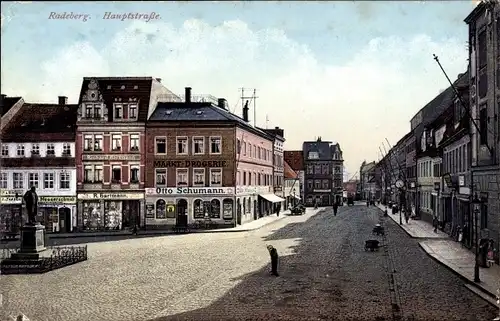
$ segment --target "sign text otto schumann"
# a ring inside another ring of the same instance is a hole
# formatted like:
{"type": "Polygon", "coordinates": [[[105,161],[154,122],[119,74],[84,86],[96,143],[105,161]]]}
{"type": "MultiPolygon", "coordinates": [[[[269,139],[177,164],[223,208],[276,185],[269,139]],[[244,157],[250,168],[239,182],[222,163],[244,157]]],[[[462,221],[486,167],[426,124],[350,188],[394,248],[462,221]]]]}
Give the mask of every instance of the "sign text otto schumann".
{"type": "Polygon", "coordinates": [[[209,161],[187,160],[176,160],[172,161],[162,160],[154,160],[154,168],[166,168],[170,167],[181,168],[187,168],[189,167],[198,168],[213,167],[211,168],[224,167],[228,166],[227,161],[209,161]]]}

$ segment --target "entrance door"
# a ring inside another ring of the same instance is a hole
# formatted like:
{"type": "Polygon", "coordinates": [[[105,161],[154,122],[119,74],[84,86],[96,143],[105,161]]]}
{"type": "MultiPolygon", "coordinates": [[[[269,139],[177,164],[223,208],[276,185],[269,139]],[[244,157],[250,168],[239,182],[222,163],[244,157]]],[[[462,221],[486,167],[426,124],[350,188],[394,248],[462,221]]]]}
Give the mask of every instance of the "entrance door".
{"type": "Polygon", "coordinates": [[[59,231],[62,233],[69,233],[71,230],[71,210],[66,207],[62,207],[64,208],[59,208],[59,231]]]}
{"type": "Polygon", "coordinates": [[[188,223],[187,214],[187,207],[188,205],[186,200],[184,199],[179,199],[177,203],[176,210],[177,208],[176,222],[176,226],[179,227],[187,227],[188,223]]]}
{"type": "Polygon", "coordinates": [[[136,225],[140,224],[139,220],[140,206],[140,201],[138,200],[133,200],[129,201],[124,201],[123,204],[123,215],[122,228],[132,228],[136,225]]]}

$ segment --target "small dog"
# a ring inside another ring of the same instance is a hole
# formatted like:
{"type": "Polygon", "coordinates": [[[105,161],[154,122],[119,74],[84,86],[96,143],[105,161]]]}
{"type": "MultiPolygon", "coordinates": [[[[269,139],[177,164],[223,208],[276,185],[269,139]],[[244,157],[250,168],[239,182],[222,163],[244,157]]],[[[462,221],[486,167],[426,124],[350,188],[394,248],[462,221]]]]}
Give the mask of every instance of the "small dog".
{"type": "Polygon", "coordinates": [[[271,245],[268,245],[267,248],[269,252],[271,260],[271,275],[278,276],[279,276],[277,269],[278,267],[278,258],[279,258],[277,250],[271,245]]]}

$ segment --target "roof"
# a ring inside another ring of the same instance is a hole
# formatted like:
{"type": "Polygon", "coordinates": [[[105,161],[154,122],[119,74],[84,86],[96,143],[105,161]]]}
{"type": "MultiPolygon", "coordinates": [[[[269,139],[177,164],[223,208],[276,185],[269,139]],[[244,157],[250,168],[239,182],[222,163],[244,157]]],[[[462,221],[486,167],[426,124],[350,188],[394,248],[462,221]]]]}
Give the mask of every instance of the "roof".
{"type": "Polygon", "coordinates": [[[310,151],[311,152],[318,152],[319,156],[320,157],[316,160],[332,160],[331,150],[330,147],[331,143],[330,141],[326,141],[316,140],[318,141],[310,142],[304,142],[303,144],[304,158],[306,158],[310,151]]]}
{"type": "Polygon", "coordinates": [[[285,179],[298,179],[298,176],[296,172],[291,168],[289,164],[285,161],[284,164],[284,175],[285,179]]]}
{"type": "Polygon", "coordinates": [[[303,151],[299,150],[297,151],[284,151],[284,159],[292,169],[296,171],[300,171],[304,170],[304,162],[303,151]]]}
{"type": "Polygon", "coordinates": [[[18,101],[22,98],[20,97],[4,97],[3,99],[3,103],[1,111],[1,116],[4,116],[18,101]]]}
{"type": "Polygon", "coordinates": [[[276,127],[273,129],[265,129],[258,127],[257,128],[265,132],[269,135],[282,142],[285,142],[284,134],[284,130],[278,127],[276,127]]]}
{"type": "Polygon", "coordinates": [[[233,123],[237,126],[241,127],[260,136],[274,141],[274,138],[262,130],[251,125],[240,117],[232,113],[226,109],[220,107],[209,102],[192,102],[188,103],[184,102],[158,102],[156,108],[148,120],[148,125],[154,124],[151,122],[224,122],[233,123]]]}
{"type": "MultiPolygon", "coordinates": [[[[78,104],[81,104],[85,97],[89,88],[91,81],[95,81],[99,95],[102,95],[102,99],[108,108],[113,107],[114,99],[120,97],[124,103],[130,98],[138,100],[138,122],[145,122],[147,118],[152,89],[153,77],[84,77],[83,80],[80,94],[78,104]]],[[[113,121],[113,113],[109,109],[108,116],[108,121],[113,121]]]]}
{"type": "Polygon", "coordinates": [[[7,126],[2,136],[2,141],[20,142],[41,141],[45,142],[54,141],[74,141],[76,136],[76,124],[78,105],[74,104],[69,105],[49,104],[40,104],[24,103],[20,110],[7,126]]]}
{"type": "Polygon", "coordinates": [[[469,24],[475,20],[486,8],[487,4],[483,1],[481,1],[464,20],[468,25],[469,24]]]}

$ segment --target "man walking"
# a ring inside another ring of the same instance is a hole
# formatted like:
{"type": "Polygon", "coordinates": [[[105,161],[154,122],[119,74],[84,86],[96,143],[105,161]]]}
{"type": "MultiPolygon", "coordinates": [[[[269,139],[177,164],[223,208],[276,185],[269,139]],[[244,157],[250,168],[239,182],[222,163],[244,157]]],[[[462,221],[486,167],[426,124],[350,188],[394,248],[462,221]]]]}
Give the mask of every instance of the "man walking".
{"type": "Polygon", "coordinates": [[[338,203],[336,202],[333,203],[333,208],[334,216],[338,215],[337,214],[338,208],[338,203]]]}
{"type": "Polygon", "coordinates": [[[268,245],[267,248],[269,252],[271,260],[271,275],[278,276],[279,276],[277,269],[278,267],[278,255],[277,251],[272,245],[268,245]]]}

